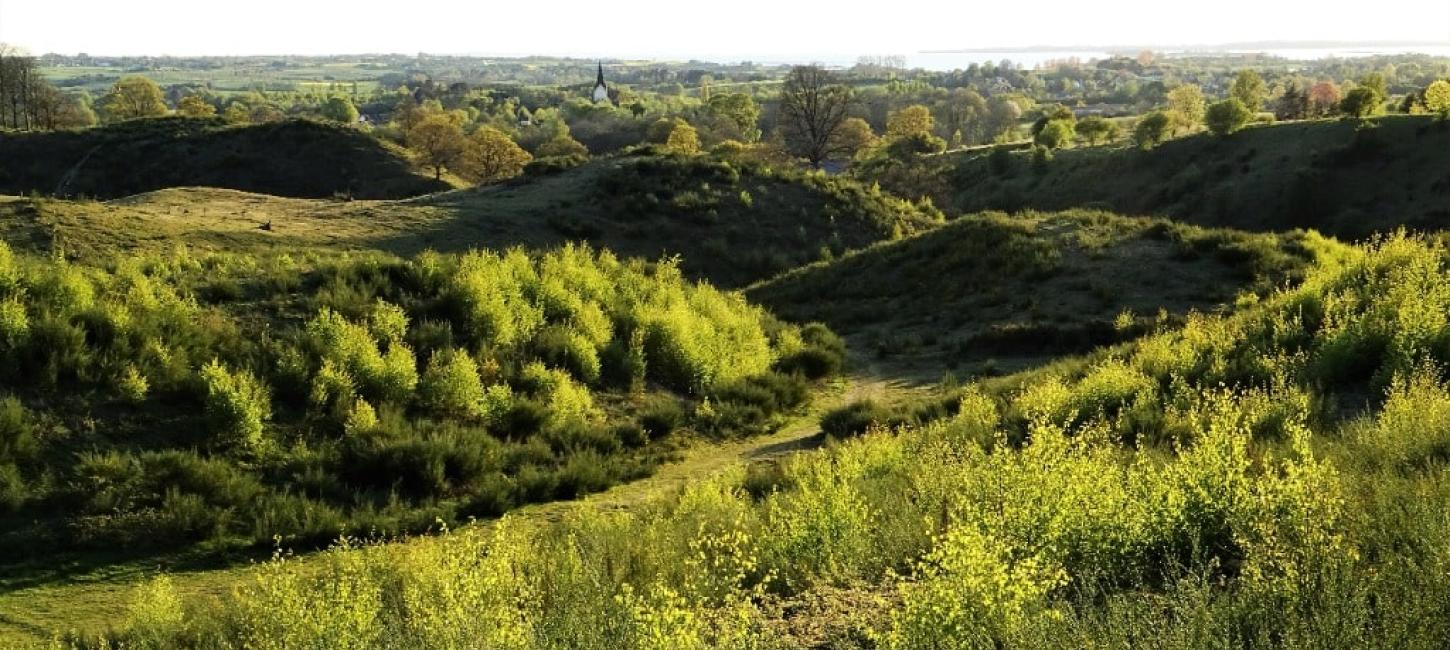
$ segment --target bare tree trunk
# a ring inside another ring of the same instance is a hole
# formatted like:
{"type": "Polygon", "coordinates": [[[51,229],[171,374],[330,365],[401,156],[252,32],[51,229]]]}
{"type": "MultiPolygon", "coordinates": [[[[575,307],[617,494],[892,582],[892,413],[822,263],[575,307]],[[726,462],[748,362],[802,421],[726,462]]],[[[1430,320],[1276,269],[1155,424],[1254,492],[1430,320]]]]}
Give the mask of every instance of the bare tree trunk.
{"type": "Polygon", "coordinates": [[[8,126],[5,111],[5,106],[8,102],[9,88],[6,81],[7,79],[8,64],[5,56],[9,49],[6,45],[0,43],[0,128],[4,128],[8,126]]]}

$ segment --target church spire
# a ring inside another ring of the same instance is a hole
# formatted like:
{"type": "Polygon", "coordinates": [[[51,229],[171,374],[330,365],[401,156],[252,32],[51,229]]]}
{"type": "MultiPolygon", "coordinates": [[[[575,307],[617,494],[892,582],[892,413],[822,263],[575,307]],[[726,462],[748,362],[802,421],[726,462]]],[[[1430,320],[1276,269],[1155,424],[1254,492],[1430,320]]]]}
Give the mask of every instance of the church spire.
{"type": "Polygon", "coordinates": [[[600,103],[609,101],[609,93],[608,88],[604,80],[602,65],[602,60],[598,64],[598,72],[596,84],[593,89],[591,95],[592,100],[596,103],[600,103]]]}

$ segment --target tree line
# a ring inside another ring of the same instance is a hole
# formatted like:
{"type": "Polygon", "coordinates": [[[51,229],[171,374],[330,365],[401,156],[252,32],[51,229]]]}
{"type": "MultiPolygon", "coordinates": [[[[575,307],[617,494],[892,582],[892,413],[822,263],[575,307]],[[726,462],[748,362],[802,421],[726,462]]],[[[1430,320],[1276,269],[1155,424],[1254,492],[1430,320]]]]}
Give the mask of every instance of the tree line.
{"type": "Polygon", "coordinates": [[[79,101],[60,92],[39,73],[35,58],[26,55],[16,47],[0,42],[0,129],[33,130],[48,130],[77,126],[87,126],[95,123],[95,114],[79,101]]]}

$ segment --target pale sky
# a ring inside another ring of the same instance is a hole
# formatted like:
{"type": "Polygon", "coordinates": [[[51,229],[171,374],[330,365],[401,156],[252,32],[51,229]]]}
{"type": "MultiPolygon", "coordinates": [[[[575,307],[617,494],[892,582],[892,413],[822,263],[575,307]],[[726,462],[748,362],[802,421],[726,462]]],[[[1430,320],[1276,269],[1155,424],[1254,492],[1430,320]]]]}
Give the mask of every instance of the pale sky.
{"type": "Polygon", "coordinates": [[[1350,5],[1342,0],[1126,0],[1009,2],[1001,0],[880,0],[873,2],[798,0],[723,0],[711,3],[680,0],[477,0],[381,1],[246,0],[242,2],[198,2],[194,0],[0,0],[0,42],[17,44],[36,54],[174,55],[407,53],[690,58],[730,61],[746,58],[787,60],[866,54],[909,54],[924,50],[1057,45],[1187,45],[1266,40],[1407,41],[1450,43],[1450,0],[1394,0],[1350,5]]]}

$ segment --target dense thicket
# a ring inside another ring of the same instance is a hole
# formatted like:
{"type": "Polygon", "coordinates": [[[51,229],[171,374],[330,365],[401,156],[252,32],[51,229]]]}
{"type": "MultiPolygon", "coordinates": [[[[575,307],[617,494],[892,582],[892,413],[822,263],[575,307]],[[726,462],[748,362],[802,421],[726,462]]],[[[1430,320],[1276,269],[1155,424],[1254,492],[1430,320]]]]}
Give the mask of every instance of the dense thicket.
{"type": "Polygon", "coordinates": [[[161,647],[231,644],[248,647],[469,647],[480,642],[497,647],[765,647],[817,643],[894,648],[987,647],[1339,648],[1444,646],[1450,603],[1446,468],[1450,393],[1443,370],[1450,357],[1450,255],[1438,244],[1397,236],[1323,261],[1304,283],[1226,317],[1201,317],[1075,370],[1028,376],[1021,390],[998,396],[977,386],[965,392],[952,419],[921,428],[873,433],[818,455],[799,456],[772,475],[739,472],[696,485],[642,513],[581,513],[560,523],[539,525],[507,520],[419,544],[336,549],[309,563],[280,559],[259,568],[220,612],[184,608],[164,577],[138,591],[127,638],[161,647]]]}
{"type": "Polygon", "coordinates": [[[71,546],[139,547],[183,545],[204,539],[229,544],[325,542],[343,532],[419,530],[472,515],[495,515],[521,503],[574,497],[647,473],[678,443],[677,429],[717,437],[758,432],[807,399],[807,381],[840,369],[840,342],[824,327],[785,326],[737,295],[686,281],[672,262],[649,264],[568,246],[545,254],[473,252],[452,257],[428,252],[408,260],[379,255],[314,257],[169,254],[118,259],[105,268],[0,253],[0,386],[13,395],[0,404],[0,544],[23,557],[71,546]]]}

